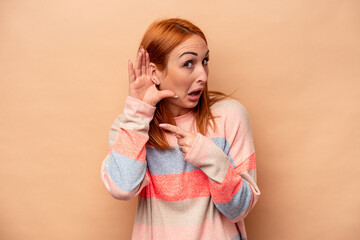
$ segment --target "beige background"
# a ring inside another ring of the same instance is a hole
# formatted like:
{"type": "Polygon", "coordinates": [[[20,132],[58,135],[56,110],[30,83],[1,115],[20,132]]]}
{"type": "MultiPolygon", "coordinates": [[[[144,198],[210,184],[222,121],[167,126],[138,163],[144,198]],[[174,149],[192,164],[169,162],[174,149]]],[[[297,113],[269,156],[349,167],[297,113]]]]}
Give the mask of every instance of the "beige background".
{"type": "Polygon", "coordinates": [[[311,0],[195,1],[191,0],[169,1],[61,0],[0,0],[0,160],[0,238],[5,240],[22,239],[72,239],[76,240],[107,239],[130,239],[137,200],[125,202],[112,199],[103,186],[99,178],[100,165],[107,151],[108,130],[115,116],[121,112],[127,92],[127,59],[133,59],[142,35],[149,24],[156,19],[166,17],[181,17],[191,20],[204,31],[208,39],[211,54],[209,88],[229,93],[236,89],[235,96],[247,107],[251,120],[257,153],[258,182],[263,194],[246,221],[250,240],[345,239],[360,239],[360,198],[359,187],[360,105],[360,2],[356,0],[311,0]]]}

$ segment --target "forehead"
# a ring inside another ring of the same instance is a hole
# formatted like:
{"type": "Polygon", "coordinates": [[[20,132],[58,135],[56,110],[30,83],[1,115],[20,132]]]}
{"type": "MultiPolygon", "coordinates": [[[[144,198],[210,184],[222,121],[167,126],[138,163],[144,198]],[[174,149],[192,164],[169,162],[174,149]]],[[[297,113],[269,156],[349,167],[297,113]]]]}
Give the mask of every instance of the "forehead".
{"type": "Polygon", "coordinates": [[[172,57],[176,57],[178,59],[182,53],[187,52],[194,52],[202,56],[208,51],[208,48],[206,43],[200,36],[196,35],[193,35],[190,37],[182,43],[178,45],[178,46],[174,48],[170,55],[171,55],[170,58],[172,57]]]}

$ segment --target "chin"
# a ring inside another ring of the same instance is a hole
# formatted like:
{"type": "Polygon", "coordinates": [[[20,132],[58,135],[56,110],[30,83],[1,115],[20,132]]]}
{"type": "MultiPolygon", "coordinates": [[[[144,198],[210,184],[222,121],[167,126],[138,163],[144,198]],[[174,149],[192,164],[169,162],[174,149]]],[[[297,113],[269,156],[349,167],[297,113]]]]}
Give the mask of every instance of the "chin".
{"type": "Polygon", "coordinates": [[[190,109],[194,108],[198,105],[199,101],[195,101],[197,102],[189,102],[186,104],[186,108],[190,109]]]}
{"type": "Polygon", "coordinates": [[[190,110],[194,108],[198,105],[199,101],[189,101],[188,99],[182,100],[184,99],[170,99],[172,100],[168,99],[170,100],[169,103],[171,102],[171,104],[169,104],[173,107],[178,108],[185,110],[186,109],[190,110]]]}

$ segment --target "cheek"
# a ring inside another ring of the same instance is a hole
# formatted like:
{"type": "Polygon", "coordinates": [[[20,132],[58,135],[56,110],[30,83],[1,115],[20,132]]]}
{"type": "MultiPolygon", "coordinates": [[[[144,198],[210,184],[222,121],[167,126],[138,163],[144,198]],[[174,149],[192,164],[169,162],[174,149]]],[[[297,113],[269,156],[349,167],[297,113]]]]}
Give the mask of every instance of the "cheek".
{"type": "Polygon", "coordinates": [[[188,92],[194,82],[194,78],[191,73],[189,70],[189,72],[183,69],[179,69],[177,68],[175,69],[173,68],[167,72],[166,78],[162,85],[160,89],[162,90],[167,89],[169,89],[175,92],[179,95],[187,95],[188,92]]]}
{"type": "Polygon", "coordinates": [[[188,77],[183,77],[185,78],[177,79],[179,80],[178,83],[177,87],[174,89],[178,89],[176,90],[181,91],[183,95],[187,95],[187,94],[191,88],[192,85],[194,81],[190,80],[192,79],[188,77]]]}
{"type": "Polygon", "coordinates": [[[168,77],[167,86],[172,89],[179,92],[179,91],[186,92],[186,94],[188,90],[191,86],[193,82],[191,77],[190,74],[187,73],[183,71],[173,71],[170,76],[169,74],[168,77]]]}

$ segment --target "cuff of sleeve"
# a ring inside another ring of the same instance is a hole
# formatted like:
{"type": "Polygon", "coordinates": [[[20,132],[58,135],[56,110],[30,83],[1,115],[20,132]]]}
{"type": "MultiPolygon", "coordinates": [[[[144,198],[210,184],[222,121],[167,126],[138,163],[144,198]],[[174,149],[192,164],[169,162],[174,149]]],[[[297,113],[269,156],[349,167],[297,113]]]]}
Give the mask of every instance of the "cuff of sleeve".
{"type": "Polygon", "coordinates": [[[197,132],[196,137],[188,153],[186,154],[185,159],[185,160],[191,164],[196,167],[200,167],[201,158],[206,157],[206,155],[202,154],[201,149],[203,147],[204,141],[203,137],[205,138],[202,134],[198,133],[197,132]]]}
{"type": "Polygon", "coordinates": [[[150,105],[136,98],[129,96],[127,96],[125,103],[124,109],[124,113],[128,115],[129,116],[140,118],[142,119],[150,122],[153,118],[154,112],[155,114],[156,107],[150,105]]]}
{"type": "Polygon", "coordinates": [[[212,140],[206,137],[199,133],[198,133],[195,139],[193,144],[188,153],[185,157],[185,160],[194,166],[199,168],[212,180],[221,183],[225,178],[227,174],[229,167],[231,167],[229,162],[228,157],[212,140]]]}

